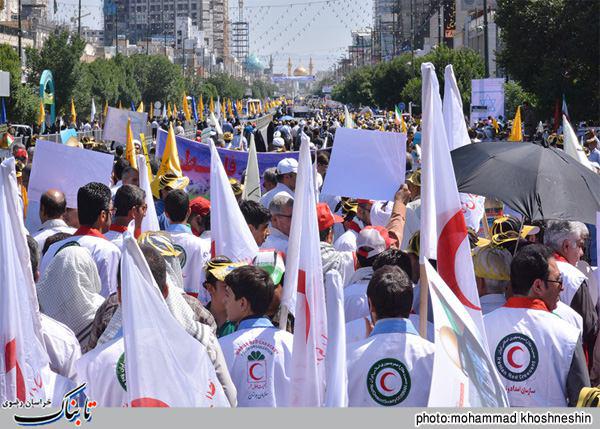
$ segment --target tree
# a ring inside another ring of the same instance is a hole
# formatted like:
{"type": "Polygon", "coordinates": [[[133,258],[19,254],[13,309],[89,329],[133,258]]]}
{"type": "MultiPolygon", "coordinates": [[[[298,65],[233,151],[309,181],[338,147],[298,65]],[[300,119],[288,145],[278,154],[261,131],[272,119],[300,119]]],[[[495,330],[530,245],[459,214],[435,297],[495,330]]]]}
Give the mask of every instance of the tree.
{"type": "Polygon", "coordinates": [[[523,89],[519,83],[513,81],[509,81],[504,85],[505,93],[505,114],[506,118],[511,119],[513,118],[517,110],[517,106],[522,105],[524,101],[528,101],[533,107],[537,106],[538,102],[534,95],[523,90],[523,89]]]}
{"type": "Polygon", "coordinates": [[[222,98],[241,99],[244,97],[247,85],[244,81],[236,79],[224,73],[218,73],[208,78],[207,82],[212,84],[217,90],[218,95],[222,98]]]}
{"type": "Polygon", "coordinates": [[[393,110],[395,105],[402,101],[400,96],[403,88],[413,76],[413,71],[410,62],[411,56],[406,54],[395,58],[388,62],[382,63],[376,68],[372,76],[372,86],[373,98],[376,105],[380,107],[393,110]]]}
{"type": "Polygon", "coordinates": [[[26,48],[27,67],[29,71],[29,82],[34,83],[38,82],[42,73],[45,69],[49,69],[52,73],[55,86],[55,103],[58,111],[66,112],[69,110],[70,100],[79,78],[81,66],[80,60],[85,46],[85,41],[76,35],[70,35],[66,30],[56,34],[51,34],[40,51],[30,47],[26,48]]]}
{"type": "Polygon", "coordinates": [[[6,106],[8,119],[14,123],[20,123],[27,124],[35,122],[36,114],[39,107],[39,98],[37,95],[36,88],[27,84],[21,84],[21,74],[20,61],[17,52],[10,46],[6,44],[0,44],[0,70],[8,71],[10,75],[10,96],[7,101],[6,106]]]}
{"type": "Polygon", "coordinates": [[[371,77],[375,68],[370,66],[366,66],[357,69],[348,74],[342,83],[335,86],[333,92],[332,96],[334,99],[346,104],[363,105],[373,105],[374,103],[371,77]]]}
{"type": "Polygon", "coordinates": [[[506,71],[511,78],[519,81],[524,89],[534,94],[539,101],[538,109],[548,117],[553,115],[555,103],[565,95],[571,117],[582,119],[597,118],[600,110],[600,43],[600,22],[597,18],[600,14],[599,1],[579,0],[546,0],[542,1],[528,0],[497,0],[496,24],[500,27],[503,47],[497,54],[497,61],[506,71]]]}

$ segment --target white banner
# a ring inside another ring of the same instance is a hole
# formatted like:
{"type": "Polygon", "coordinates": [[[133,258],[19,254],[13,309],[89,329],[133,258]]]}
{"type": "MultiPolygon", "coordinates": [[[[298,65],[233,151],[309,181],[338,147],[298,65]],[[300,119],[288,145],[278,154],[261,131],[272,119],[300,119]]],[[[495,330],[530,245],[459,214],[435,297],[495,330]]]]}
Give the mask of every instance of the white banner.
{"type": "Polygon", "coordinates": [[[405,180],[406,146],[406,134],[347,128],[338,128],[336,132],[329,166],[321,194],[376,200],[393,201],[396,192],[405,180]]]}
{"type": "Polygon", "coordinates": [[[117,141],[115,142],[126,144],[126,131],[128,118],[131,118],[131,126],[134,138],[134,139],[138,139],[140,133],[147,133],[147,113],[143,112],[136,112],[129,110],[122,110],[117,108],[109,107],[103,131],[103,140],[106,141],[117,141]]]}
{"type": "Polygon", "coordinates": [[[504,90],[505,79],[501,78],[490,78],[486,79],[472,79],[471,107],[471,112],[470,121],[472,125],[480,119],[484,119],[490,116],[497,118],[501,116],[505,117],[504,112],[505,97],[504,90]]]}

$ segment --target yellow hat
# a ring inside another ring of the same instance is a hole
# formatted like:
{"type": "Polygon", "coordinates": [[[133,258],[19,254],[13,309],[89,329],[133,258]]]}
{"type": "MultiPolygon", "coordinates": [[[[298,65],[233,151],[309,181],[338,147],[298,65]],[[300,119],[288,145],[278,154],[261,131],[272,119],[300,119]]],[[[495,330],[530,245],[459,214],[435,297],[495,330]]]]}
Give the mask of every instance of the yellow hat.
{"type": "Polygon", "coordinates": [[[232,188],[234,195],[237,197],[241,196],[243,192],[243,187],[238,180],[234,178],[229,178],[229,182],[232,188]]]}
{"type": "Polygon", "coordinates": [[[151,187],[155,198],[160,198],[160,190],[167,188],[176,189],[185,189],[189,184],[189,178],[185,176],[179,176],[170,172],[163,175],[155,177],[155,178],[152,182],[151,187]]]}
{"type": "Polygon", "coordinates": [[[412,172],[406,180],[406,182],[408,182],[415,186],[421,187],[421,169],[417,169],[416,171],[412,172]]]}
{"type": "Polygon", "coordinates": [[[145,244],[149,245],[159,252],[163,257],[178,257],[181,252],[177,250],[174,246],[169,234],[161,231],[151,231],[149,232],[145,232],[140,235],[137,240],[139,245],[145,244]]]}
{"type": "Polygon", "coordinates": [[[235,269],[239,267],[249,265],[244,262],[233,262],[229,261],[219,262],[212,261],[207,262],[205,267],[205,271],[213,276],[220,281],[224,281],[226,276],[235,269]]]}
{"type": "Polygon", "coordinates": [[[489,245],[481,247],[477,247],[473,252],[473,262],[475,274],[479,278],[505,281],[510,280],[510,266],[512,259],[512,255],[506,250],[500,247],[489,245]]]}

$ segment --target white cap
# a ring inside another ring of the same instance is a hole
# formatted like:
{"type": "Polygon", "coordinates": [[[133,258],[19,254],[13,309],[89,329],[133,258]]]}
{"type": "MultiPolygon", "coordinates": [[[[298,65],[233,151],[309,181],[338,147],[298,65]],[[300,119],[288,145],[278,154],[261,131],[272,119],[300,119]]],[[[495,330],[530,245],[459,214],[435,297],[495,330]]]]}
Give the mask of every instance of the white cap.
{"type": "Polygon", "coordinates": [[[284,158],[278,163],[277,168],[277,173],[280,174],[297,173],[298,169],[298,161],[292,158],[284,158]]]}
{"type": "Polygon", "coordinates": [[[273,135],[274,139],[275,138],[281,137],[281,132],[279,131],[275,131],[273,135]]]}
{"type": "Polygon", "coordinates": [[[273,140],[273,146],[277,147],[279,148],[284,147],[285,143],[283,139],[284,138],[279,137],[275,137],[273,140]]]}

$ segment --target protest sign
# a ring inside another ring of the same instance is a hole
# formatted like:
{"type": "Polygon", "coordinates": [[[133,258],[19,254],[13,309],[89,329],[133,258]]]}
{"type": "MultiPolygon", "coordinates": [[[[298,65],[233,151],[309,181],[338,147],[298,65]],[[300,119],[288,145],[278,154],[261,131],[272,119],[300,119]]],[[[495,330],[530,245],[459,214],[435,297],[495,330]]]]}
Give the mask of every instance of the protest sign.
{"type": "Polygon", "coordinates": [[[330,162],[322,191],[325,195],[340,195],[348,197],[378,200],[393,200],[396,191],[405,180],[406,142],[406,134],[357,129],[337,128],[330,162]]]}
{"type": "Polygon", "coordinates": [[[31,231],[40,224],[39,215],[39,203],[41,195],[49,189],[57,189],[65,193],[68,208],[77,208],[77,193],[79,188],[90,182],[100,182],[109,186],[114,159],[112,155],[54,143],[38,139],[32,167],[28,190],[28,196],[30,202],[27,217],[27,228],[31,231]]]}
{"type": "Polygon", "coordinates": [[[471,112],[470,121],[472,125],[481,119],[486,119],[489,115],[496,119],[500,116],[504,116],[504,109],[505,99],[504,88],[505,78],[489,78],[485,79],[472,79],[471,106],[471,112]]]}
{"type": "MultiPolygon", "coordinates": [[[[182,172],[191,180],[187,190],[193,195],[205,195],[209,193],[210,187],[210,147],[206,144],[197,142],[180,136],[176,136],[176,141],[182,172]]],[[[227,176],[240,180],[248,162],[248,152],[217,148],[220,157],[226,172],[227,176]]],[[[276,166],[282,158],[293,158],[298,159],[298,152],[287,152],[283,153],[257,153],[259,170],[261,177],[266,169],[276,166]]],[[[158,129],[156,155],[160,158],[164,150],[168,132],[158,129]]]]}
{"type": "Polygon", "coordinates": [[[67,128],[69,129],[62,130],[60,131],[61,143],[66,144],[69,139],[72,138],[78,139],[77,131],[76,130],[72,128],[67,128]]]}
{"type": "Polygon", "coordinates": [[[127,141],[126,134],[128,119],[131,119],[131,127],[134,138],[138,138],[139,134],[147,132],[147,113],[143,112],[138,112],[109,107],[103,130],[103,140],[108,141],[114,140],[115,142],[126,144],[127,141]]]}

